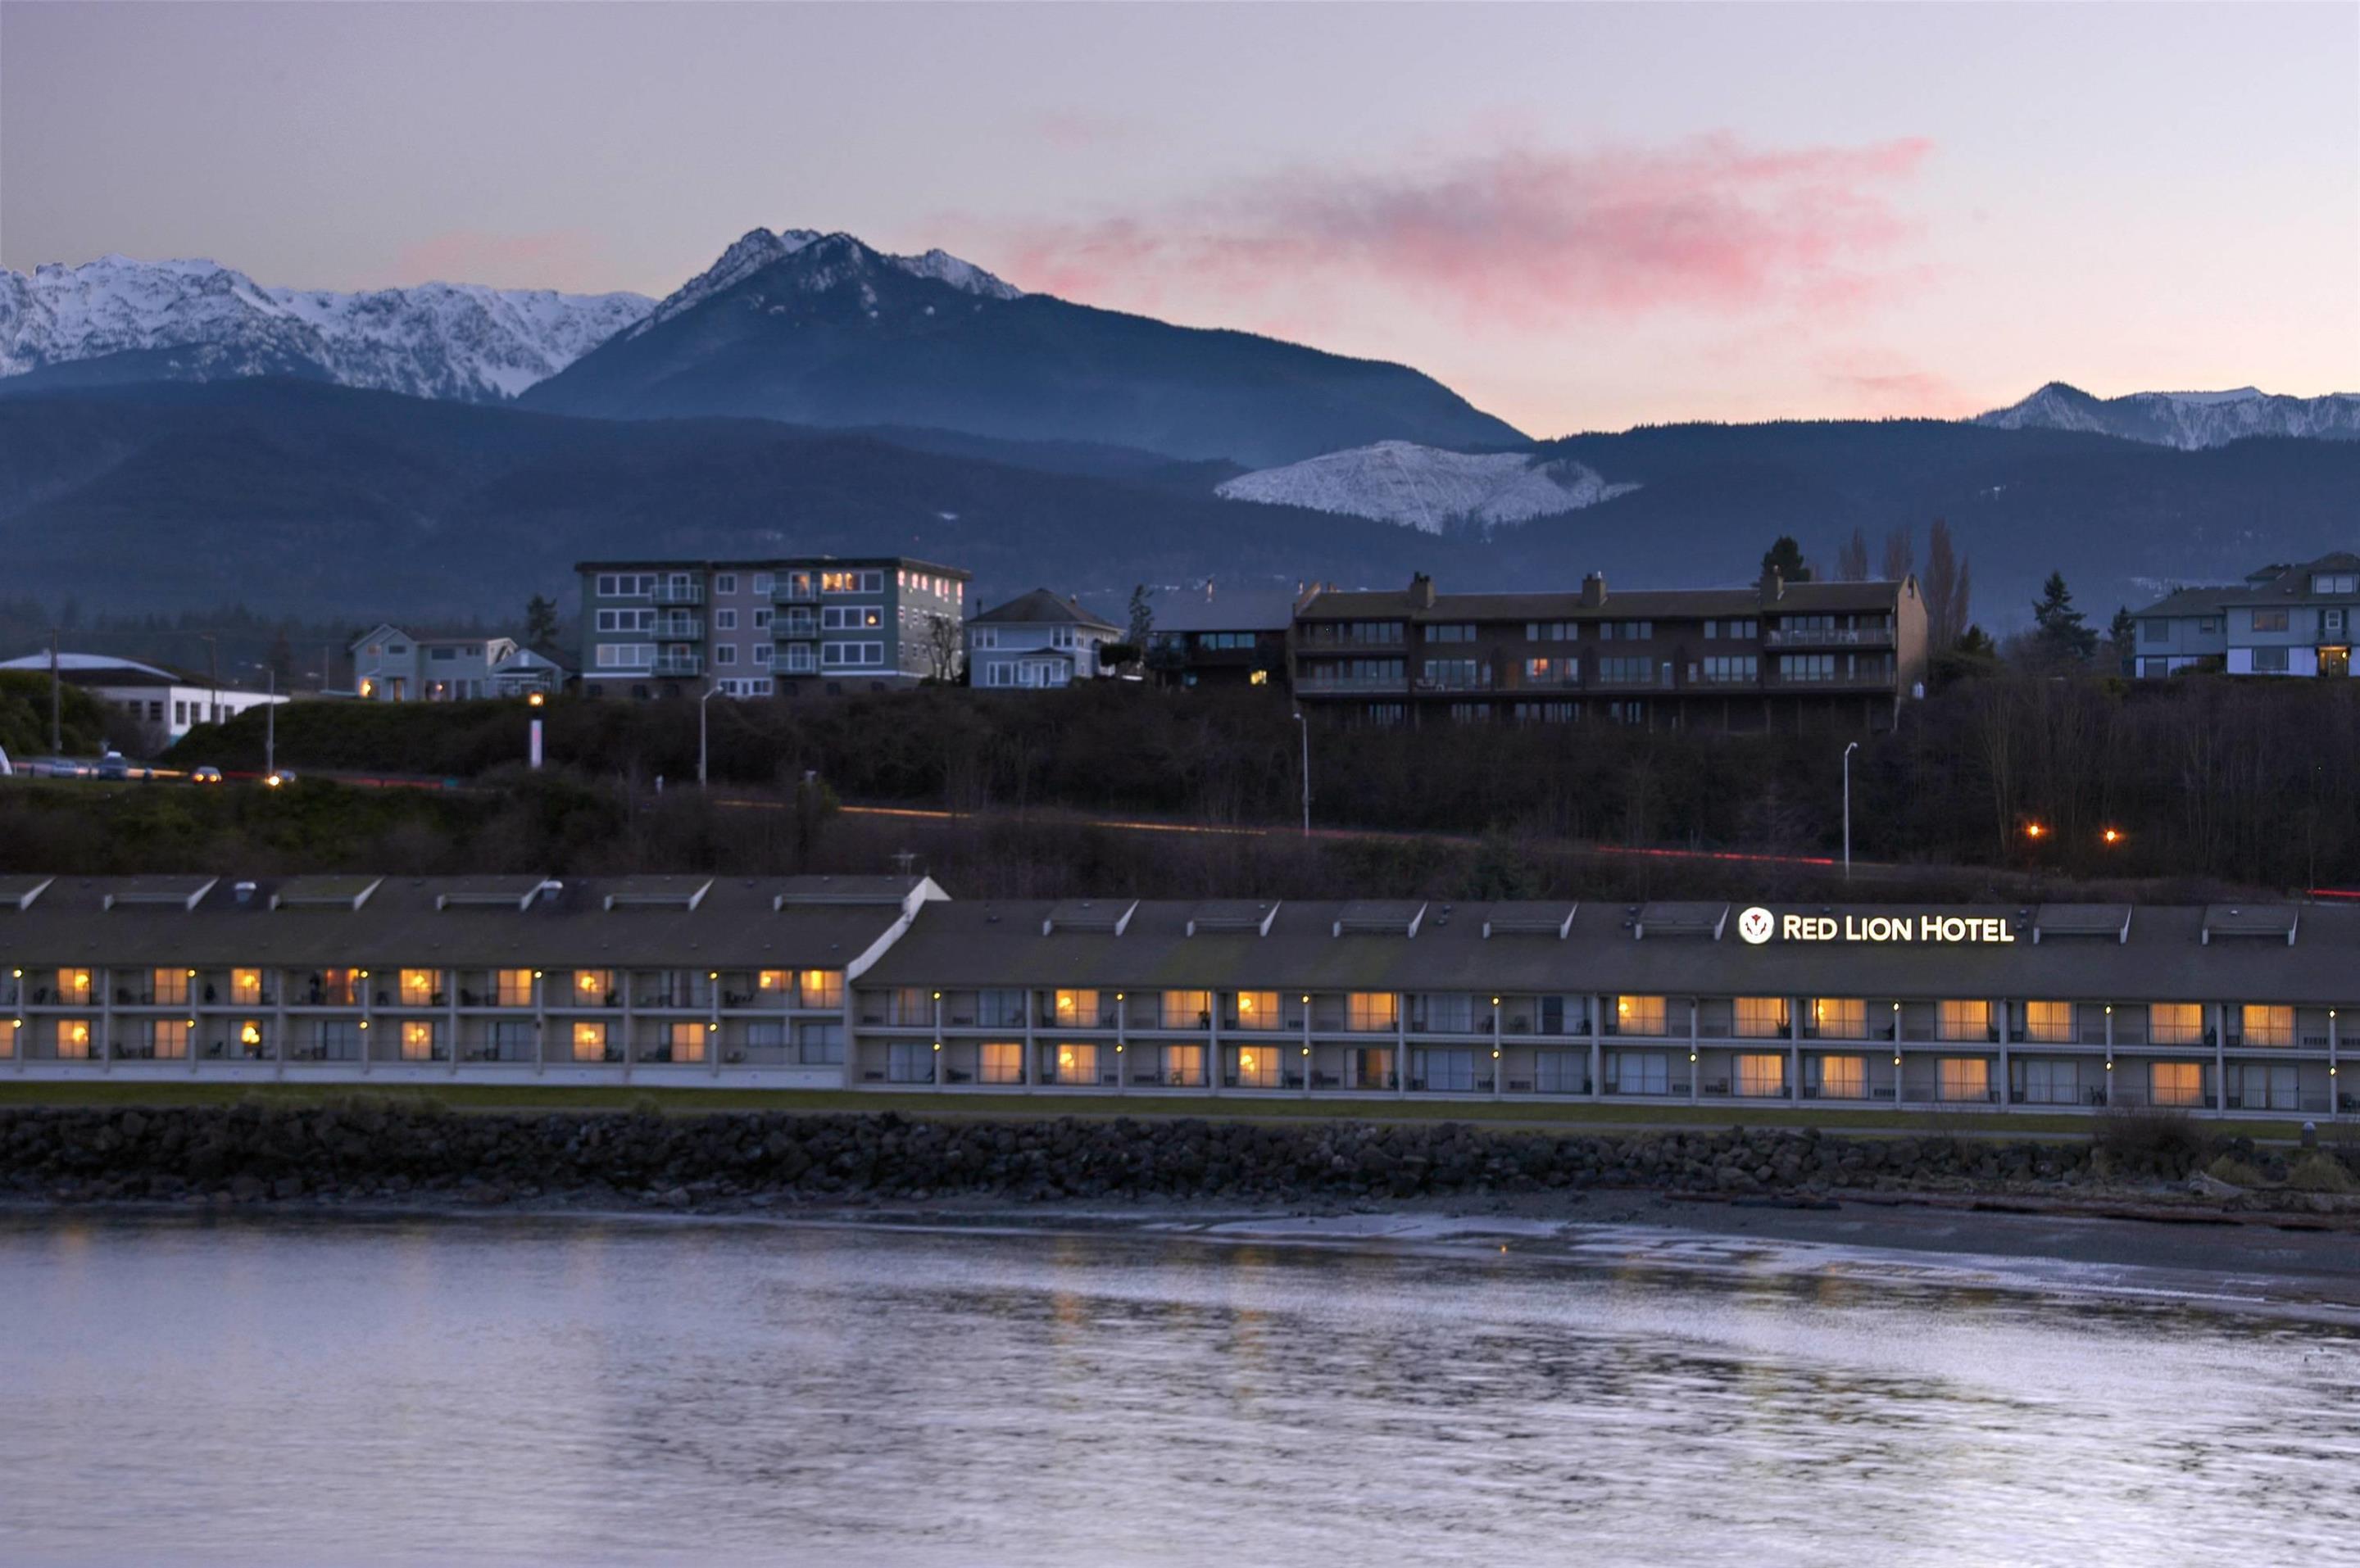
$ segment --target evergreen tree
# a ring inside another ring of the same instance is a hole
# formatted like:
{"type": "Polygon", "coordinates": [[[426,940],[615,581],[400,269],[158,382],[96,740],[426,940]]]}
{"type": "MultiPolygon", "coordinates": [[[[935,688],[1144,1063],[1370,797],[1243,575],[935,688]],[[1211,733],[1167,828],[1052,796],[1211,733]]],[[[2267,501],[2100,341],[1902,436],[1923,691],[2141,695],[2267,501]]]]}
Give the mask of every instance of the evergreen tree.
{"type": "Polygon", "coordinates": [[[1762,559],[1762,570],[1765,574],[1775,569],[1784,580],[1791,583],[1810,581],[1810,573],[1797,541],[1790,536],[1780,535],[1762,559]]]}
{"type": "Polygon", "coordinates": [[[555,603],[536,593],[530,600],[525,613],[524,643],[529,648],[539,648],[553,645],[558,638],[558,615],[555,603]]]}
{"type": "Polygon", "coordinates": [[[1127,641],[1135,648],[1145,649],[1152,629],[1152,606],[1148,593],[1143,584],[1136,584],[1129,600],[1127,641]]]}
{"type": "Polygon", "coordinates": [[[2098,638],[2097,631],[2086,625],[2083,615],[2072,605],[2070,593],[2060,572],[2051,572],[2044,585],[2042,599],[2033,604],[2037,641],[2054,657],[2086,662],[2094,653],[2098,638]]]}

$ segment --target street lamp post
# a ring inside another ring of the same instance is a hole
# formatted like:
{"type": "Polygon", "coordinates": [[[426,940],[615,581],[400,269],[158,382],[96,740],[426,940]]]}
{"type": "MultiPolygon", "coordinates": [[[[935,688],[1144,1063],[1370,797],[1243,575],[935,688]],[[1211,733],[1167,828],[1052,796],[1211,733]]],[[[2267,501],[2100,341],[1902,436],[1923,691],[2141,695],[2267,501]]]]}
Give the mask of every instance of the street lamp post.
{"type": "Polygon", "coordinates": [[[718,688],[709,688],[699,700],[699,752],[697,776],[700,791],[707,788],[707,703],[719,693],[718,688]]]}
{"type": "Polygon", "coordinates": [[[1851,755],[1860,746],[1857,741],[1847,744],[1842,757],[1843,877],[1848,883],[1851,877],[1851,835],[1850,814],[1849,766],[1851,755]]]}
{"type": "Polygon", "coordinates": [[[276,710],[275,689],[276,671],[274,666],[268,670],[268,691],[269,699],[266,705],[266,776],[275,776],[275,713],[276,710]]]}
{"type": "Polygon", "coordinates": [[[1302,834],[1307,840],[1310,831],[1310,807],[1311,790],[1309,775],[1307,719],[1298,706],[1292,714],[1301,729],[1301,783],[1302,834]]]}

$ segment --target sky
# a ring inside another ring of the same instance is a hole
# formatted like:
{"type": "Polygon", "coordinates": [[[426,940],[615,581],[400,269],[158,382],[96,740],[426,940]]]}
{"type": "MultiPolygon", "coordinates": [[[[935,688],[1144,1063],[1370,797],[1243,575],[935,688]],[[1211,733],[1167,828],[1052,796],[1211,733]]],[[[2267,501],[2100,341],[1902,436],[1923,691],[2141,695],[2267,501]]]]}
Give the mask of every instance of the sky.
{"type": "Polygon", "coordinates": [[[845,230],[897,253],[941,245],[1030,289],[1194,325],[1241,328],[1417,366],[1535,436],[1668,420],[1966,414],[2014,401],[2055,378],[2103,396],[2147,389],[2360,390],[2360,7],[2350,5],[1297,5],[229,4],[0,0],[0,265],[19,270],[105,255],[213,257],[268,284],[354,289],[430,280],[666,294],[753,226],[845,230]]]}

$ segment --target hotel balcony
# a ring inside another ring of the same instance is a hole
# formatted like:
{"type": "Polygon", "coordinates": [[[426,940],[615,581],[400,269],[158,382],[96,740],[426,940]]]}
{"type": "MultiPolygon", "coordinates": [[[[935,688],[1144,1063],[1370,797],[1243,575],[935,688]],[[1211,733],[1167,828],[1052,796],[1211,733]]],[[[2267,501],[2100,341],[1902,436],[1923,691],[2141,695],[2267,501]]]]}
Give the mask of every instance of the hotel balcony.
{"type": "Polygon", "coordinates": [[[1306,674],[1298,680],[1295,690],[1307,695],[1330,695],[1344,696],[1404,694],[1410,687],[1406,677],[1373,678],[1337,677],[1306,674]]]}
{"type": "Polygon", "coordinates": [[[815,604],[819,598],[815,581],[807,579],[798,583],[783,574],[775,583],[771,601],[776,604],[815,604]]]}

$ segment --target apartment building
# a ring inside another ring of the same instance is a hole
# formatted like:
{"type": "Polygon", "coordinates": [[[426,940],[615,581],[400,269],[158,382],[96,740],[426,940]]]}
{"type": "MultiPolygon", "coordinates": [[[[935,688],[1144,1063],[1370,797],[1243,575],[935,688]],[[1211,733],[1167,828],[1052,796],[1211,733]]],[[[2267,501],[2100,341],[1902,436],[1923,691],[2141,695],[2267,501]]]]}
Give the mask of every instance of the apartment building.
{"type": "Polygon", "coordinates": [[[2352,656],[2355,625],[2360,622],[2360,555],[2338,551],[2308,562],[2263,566],[2234,586],[2179,589],[2138,612],[2133,673],[2143,679],[2162,678],[2193,670],[2219,670],[2234,676],[2262,675],[2347,678],[2354,673],[2352,656]]]}
{"type": "Polygon", "coordinates": [[[1404,592],[1317,592],[1295,611],[1291,654],[1295,691],[1302,702],[1371,723],[1612,723],[1655,728],[1701,726],[1718,729],[1890,728],[1904,700],[1922,693],[1928,654],[1925,609],[1914,578],[1896,583],[1786,583],[1774,570],[1752,588],[1611,593],[1601,573],[1587,577],[1579,593],[1443,593],[1422,573],[1404,592]]]}
{"type": "Polygon", "coordinates": [[[577,562],[582,595],[582,685],[586,694],[641,698],[697,695],[709,688],[734,698],[886,687],[956,674],[968,572],[909,558],[577,562]]]}
{"type": "Polygon", "coordinates": [[[1288,676],[1287,647],[1296,608],[1317,592],[1279,589],[1219,589],[1209,581],[1201,591],[1157,594],[1151,603],[1148,667],[1161,679],[1184,687],[1284,685],[1288,676]]]}
{"type": "Polygon", "coordinates": [[[2360,1111],[2340,1076],[2344,1023],[2360,998],[2360,909],[2311,906],[1735,906],[1721,900],[1651,903],[1066,899],[957,901],[925,878],[692,876],[558,881],[535,877],[0,878],[0,1079],[643,1083],[1154,1096],[1207,1094],[1758,1105],[2084,1112],[2151,1105],[2206,1115],[2302,1116],[2360,1111]]]}
{"type": "Polygon", "coordinates": [[[970,686],[993,689],[1032,689],[1060,687],[1112,675],[1100,659],[1100,649],[1122,641],[1123,628],[1083,608],[1071,597],[1062,599],[1043,587],[977,615],[965,628],[967,666],[970,686]]]}

